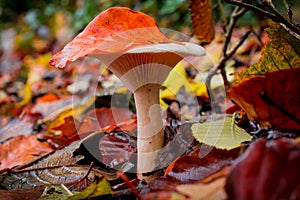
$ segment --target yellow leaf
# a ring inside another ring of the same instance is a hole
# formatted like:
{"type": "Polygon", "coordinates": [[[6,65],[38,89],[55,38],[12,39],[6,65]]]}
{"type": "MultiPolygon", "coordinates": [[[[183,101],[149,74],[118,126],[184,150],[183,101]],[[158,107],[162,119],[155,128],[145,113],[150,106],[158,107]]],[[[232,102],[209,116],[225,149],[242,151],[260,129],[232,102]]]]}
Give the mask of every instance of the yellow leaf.
{"type": "Polygon", "coordinates": [[[20,92],[20,95],[23,96],[23,100],[22,100],[15,105],[18,108],[22,107],[30,103],[32,99],[33,93],[32,95],[31,84],[27,82],[24,87],[20,92]]]}
{"type": "Polygon", "coordinates": [[[193,124],[191,128],[192,129],[193,137],[200,142],[216,147],[216,148],[225,149],[229,150],[237,147],[240,146],[241,142],[249,141],[252,137],[243,129],[237,126],[234,122],[234,118],[232,117],[226,117],[223,119],[210,122],[198,123],[193,124]]]}

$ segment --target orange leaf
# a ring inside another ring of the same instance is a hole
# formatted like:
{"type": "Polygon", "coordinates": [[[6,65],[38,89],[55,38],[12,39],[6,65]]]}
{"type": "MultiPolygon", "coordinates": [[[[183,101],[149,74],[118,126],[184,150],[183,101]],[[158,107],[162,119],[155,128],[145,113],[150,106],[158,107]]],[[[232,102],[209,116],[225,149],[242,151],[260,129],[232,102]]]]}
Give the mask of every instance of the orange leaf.
{"type": "Polygon", "coordinates": [[[0,146],[0,157],[1,165],[0,170],[2,170],[6,168],[12,168],[19,165],[31,160],[32,159],[46,153],[50,152],[54,149],[53,148],[50,144],[43,142],[39,142],[36,138],[36,136],[32,135],[29,136],[19,135],[5,143],[0,146]]]}
{"type": "Polygon", "coordinates": [[[300,68],[296,68],[292,69],[288,69],[265,73],[267,74],[263,77],[254,77],[239,84],[229,89],[228,94],[232,100],[236,103],[246,112],[249,119],[259,122],[264,127],[271,127],[276,129],[295,130],[300,130],[300,110],[299,106],[300,102],[300,84],[299,80],[300,72],[300,68]]]}
{"type": "Polygon", "coordinates": [[[63,123],[58,125],[54,127],[49,128],[49,132],[55,134],[48,135],[44,135],[43,138],[51,139],[52,140],[60,144],[60,147],[71,143],[72,142],[80,139],[77,133],[76,124],[78,121],[71,116],[68,116],[63,119],[63,123]]]}
{"type": "Polygon", "coordinates": [[[87,55],[112,53],[119,53],[129,49],[130,48],[141,45],[148,45],[169,42],[171,41],[159,30],[155,21],[149,16],[141,12],[136,12],[124,7],[114,7],[104,11],[91,21],[86,28],[69,43],[64,48],[64,49],[53,56],[49,63],[54,66],[61,68],[63,68],[70,62],[87,55]]]}
{"type": "Polygon", "coordinates": [[[214,25],[213,21],[213,17],[211,1],[209,0],[191,0],[190,3],[190,9],[192,21],[193,34],[196,36],[200,43],[209,43],[214,39],[215,35],[214,25]]]}
{"type": "Polygon", "coordinates": [[[37,98],[36,102],[38,103],[45,102],[49,102],[53,101],[58,100],[58,98],[55,94],[49,93],[45,95],[38,98],[37,98]]]}

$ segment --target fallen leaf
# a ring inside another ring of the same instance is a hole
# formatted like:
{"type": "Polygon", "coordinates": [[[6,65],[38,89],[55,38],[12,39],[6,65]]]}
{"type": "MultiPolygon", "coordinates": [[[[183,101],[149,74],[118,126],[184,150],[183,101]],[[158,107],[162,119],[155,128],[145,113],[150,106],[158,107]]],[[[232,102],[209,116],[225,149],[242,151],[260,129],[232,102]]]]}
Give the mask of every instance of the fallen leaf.
{"type": "Polygon", "coordinates": [[[216,200],[214,199],[223,200],[228,199],[227,195],[224,188],[226,183],[226,179],[227,178],[223,177],[206,184],[203,183],[187,184],[178,185],[176,188],[177,192],[184,195],[189,197],[187,198],[190,200],[216,200]]]}
{"type": "MultiPolygon", "coordinates": [[[[117,177],[114,172],[101,170],[93,167],[91,170],[89,164],[94,158],[91,154],[99,154],[99,148],[97,152],[91,152],[85,148],[87,145],[91,146],[90,141],[95,142],[99,145],[99,138],[103,137],[103,133],[94,133],[83,139],[85,140],[76,141],[61,149],[55,151],[45,156],[36,156],[36,159],[30,161],[19,166],[15,168],[9,173],[4,173],[0,175],[0,185],[8,190],[23,189],[31,189],[39,186],[63,184],[70,186],[76,185],[77,190],[83,189],[87,187],[86,183],[82,182],[77,182],[87,175],[86,180],[90,182],[94,181],[95,176],[101,177],[105,176],[109,180],[115,180],[117,177]],[[79,165],[76,163],[84,161],[85,157],[89,158],[87,165],[83,164],[79,165]]],[[[35,148],[40,148],[38,143],[35,148]]]]}
{"type": "Polygon", "coordinates": [[[205,43],[209,43],[214,39],[215,35],[214,25],[213,20],[213,15],[211,1],[209,0],[191,0],[190,3],[190,10],[192,22],[193,33],[199,41],[199,42],[203,44],[205,43]]]}
{"type": "Polygon", "coordinates": [[[143,196],[143,199],[148,200],[187,200],[187,197],[183,195],[173,191],[162,191],[158,192],[155,192],[149,193],[143,196]]]}
{"type": "Polygon", "coordinates": [[[113,7],[102,12],[91,22],[87,26],[84,30],[69,43],[65,46],[63,50],[55,54],[49,62],[52,65],[63,69],[68,63],[74,61],[79,58],[91,54],[118,53],[135,46],[160,43],[165,42],[170,42],[170,40],[159,30],[155,21],[149,16],[141,12],[136,12],[124,7],[113,7]],[[114,17],[118,15],[118,18],[114,17]]]}
{"type": "Polygon", "coordinates": [[[29,135],[32,133],[32,129],[33,125],[23,120],[18,118],[15,118],[10,121],[3,127],[1,127],[0,132],[0,141],[1,143],[7,140],[7,139],[15,137],[19,135],[29,135]]]}
{"type": "Polygon", "coordinates": [[[255,199],[259,200],[268,199],[300,199],[300,181],[299,177],[300,175],[299,171],[300,165],[300,143],[294,143],[293,139],[281,138],[273,140],[268,141],[265,139],[259,139],[252,143],[243,155],[235,161],[229,173],[226,185],[226,191],[230,199],[255,199]]]}
{"type": "Polygon", "coordinates": [[[47,93],[49,94],[46,94],[36,99],[36,103],[47,102],[57,101],[59,99],[58,96],[52,93],[47,93]]]}
{"type": "Polygon", "coordinates": [[[49,133],[46,135],[41,136],[44,138],[51,139],[53,142],[58,143],[60,147],[70,144],[72,142],[80,139],[79,134],[78,136],[77,131],[76,124],[78,123],[76,119],[73,118],[73,116],[69,116],[65,118],[64,117],[64,122],[58,126],[52,127],[49,130],[48,128],[49,133]]]}
{"type": "Polygon", "coordinates": [[[293,69],[288,69],[275,71],[266,73],[263,77],[258,76],[247,80],[237,85],[230,88],[227,92],[231,99],[241,107],[246,112],[247,116],[251,121],[255,121],[259,123],[261,127],[268,128],[288,130],[300,130],[300,109],[298,105],[300,104],[300,83],[298,79],[300,75],[300,68],[293,69]]]}
{"type": "Polygon", "coordinates": [[[36,137],[37,136],[32,135],[26,136],[22,135],[18,135],[0,146],[0,155],[1,165],[0,170],[2,170],[6,168],[10,169],[14,167],[24,163],[43,154],[49,153],[50,152],[54,150],[52,146],[49,144],[45,142],[39,142],[36,137]]]}
{"type": "Polygon", "coordinates": [[[232,116],[234,117],[225,117],[224,119],[201,123],[196,123],[192,125],[192,131],[195,138],[200,142],[213,146],[217,148],[230,150],[231,149],[238,147],[241,143],[246,141],[250,141],[252,137],[243,129],[239,127],[239,126],[235,124],[234,115],[232,116]]]}
{"type": "Polygon", "coordinates": [[[182,183],[187,183],[201,180],[218,171],[224,167],[231,164],[234,159],[238,157],[239,153],[239,148],[233,149],[229,151],[225,150],[217,149],[203,144],[196,150],[190,154],[182,156],[178,158],[172,163],[168,167],[165,171],[165,175],[173,177],[180,181],[182,183]]]}
{"type": "Polygon", "coordinates": [[[101,107],[101,108],[94,109],[90,111],[90,112],[83,116],[81,125],[79,127],[78,132],[81,134],[97,131],[102,130],[111,131],[107,128],[109,127],[114,127],[120,125],[121,125],[127,122],[131,122],[133,123],[130,111],[126,108],[121,108],[113,107],[109,108],[105,107],[101,107]]]}
{"type": "Polygon", "coordinates": [[[99,178],[96,178],[94,182],[87,188],[79,193],[77,193],[73,195],[68,197],[67,200],[75,200],[86,199],[96,197],[107,194],[113,194],[113,192],[109,183],[106,179],[107,178],[102,178],[100,181],[99,178]]]}
{"type": "Polygon", "coordinates": [[[67,199],[68,195],[69,197],[70,195],[66,189],[61,185],[59,186],[52,185],[45,187],[45,188],[43,192],[38,199],[39,200],[47,200],[56,199],[63,200],[67,199]]]}
{"type": "Polygon", "coordinates": [[[42,194],[44,190],[44,187],[38,187],[33,189],[27,190],[0,190],[1,195],[0,196],[0,200],[22,200],[27,199],[34,200],[38,200],[39,198],[42,194]]]}
{"type": "Polygon", "coordinates": [[[128,133],[122,132],[116,132],[108,134],[107,134],[99,140],[99,149],[103,158],[102,161],[104,164],[112,168],[122,163],[124,163],[130,161],[134,164],[134,161],[132,161],[132,155],[137,152],[136,145],[136,138],[132,136],[128,133]]]}
{"type": "MultiPolygon", "coordinates": [[[[280,25],[273,25],[266,29],[268,35],[271,39],[261,51],[261,57],[258,63],[250,66],[248,69],[239,71],[235,73],[236,78],[235,81],[236,83],[240,83],[246,80],[255,76],[264,76],[268,72],[276,71],[282,69],[300,68],[300,41],[296,39],[290,34],[280,25]]],[[[279,85],[275,84],[274,83],[274,87],[279,85]]]]}
{"type": "Polygon", "coordinates": [[[21,92],[20,90],[21,95],[23,98],[22,100],[17,103],[16,103],[15,107],[19,108],[29,104],[29,102],[30,104],[33,96],[31,88],[32,84],[33,83],[26,83],[23,89],[22,90],[21,92]]]}

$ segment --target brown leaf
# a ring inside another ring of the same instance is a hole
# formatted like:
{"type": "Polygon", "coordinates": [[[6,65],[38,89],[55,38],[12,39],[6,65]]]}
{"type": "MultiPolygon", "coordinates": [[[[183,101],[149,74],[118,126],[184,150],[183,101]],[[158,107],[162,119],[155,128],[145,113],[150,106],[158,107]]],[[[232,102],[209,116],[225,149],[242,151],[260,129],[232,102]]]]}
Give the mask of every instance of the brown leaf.
{"type": "Polygon", "coordinates": [[[180,157],[171,164],[166,170],[165,175],[174,177],[184,183],[196,181],[201,180],[211,174],[216,172],[225,166],[231,164],[232,161],[238,156],[239,152],[239,148],[236,148],[229,151],[213,148],[209,146],[203,144],[200,149],[198,149],[189,155],[185,155],[180,157]],[[202,158],[202,152],[207,152],[210,151],[206,156],[202,158]]]}
{"type": "Polygon", "coordinates": [[[137,152],[136,145],[136,138],[131,136],[127,133],[123,132],[118,132],[114,133],[111,133],[106,135],[102,138],[100,139],[99,143],[99,147],[101,154],[103,158],[102,162],[110,167],[114,167],[120,164],[126,162],[131,161],[135,158],[131,158],[133,154],[137,152]]]}
{"type": "Polygon", "coordinates": [[[35,200],[39,199],[42,194],[44,190],[44,187],[40,187],[36,188],[28,190],[0,190],[1,195],[0,196],[0,200],[22,200],[26,199],[35,200]]]}
{"type": "Polygon", "coordinates": [[[230,88],[227,92],[231,99],[236,103],[246,112],[249,119],[260,123],[262,127],[271,127],[275,129],[294,130],[300,130],[300,110],[299,106],[300,102],[300,84],[299,80],[300,72],[300,68],[296,68],[294,69],[288,69],[271,72],[267,72],[265,76],[256,76],[230,88]]]}
{"type": "Polygon", "coordinates": [[[161,192],[157,192],[149,193],[143,196],[143,199],[146,200],[187,200],[187,197],[183,195],[176,192],[170,191],[159,191],[161,192]]]}
{"type": "Polygon", "coordinates": [[[8,139],[11,138],[15,137],[19,135],[30,135],[32,132],[32,124],[18,118],[15,118],[10,121],[6,123],[4,127],[1,127],[0,132],[0,142],[3,142],[8,139]]]}
{"type": "Polygon", "coordinates": [[[185,195],[189,197],[189,199],[206,200],[210,200],[219,199],[217,200],[227,199],[227,196],[225,191],[224,188],[226,181],[226,179],[227,178],[223,177],[206,184],[199,182],[201,183],[189,184],[183,184],[176,187],[176,190],[181,194],[185,195]]]}
{"type": "Polygon", "coordinates": [[[73,118],[73,116],[68,116],[63,119],[63,123],[58,125],[54,127],[49,128],[49,130],[47,130],[51,133],[46,135],[40,136],[47,139],[50,139],[55,142],[58,143],[60,147],[70,144],[72,142],[80,139],[77,133],[76,123],[78,123],[76,119],[73,118]]]}
{"type": "MultiPolygon", "coordinates": [[[[114,107],[110,108],[102,107],[103,108],[95,109],[91,111],[83,117],[82,123],[79,128],[78,132],[81,134],[87,133],[100,130],[110,131],[109,127],[113,128],[117,125],[119,125],[125,122],[130,122],[131,118],[131,116],[130,111],[126,108],[118,108],[114,107]]],[[[133,120],[132,123],[134,122],[133,120]]]]}
{"type": "Polygon", "coordinates": [[[89,164],[95,158],[88,154],[93,152],[88,151],[85,147],[91,144],[83,144],[86,142],[94,142],[99,143],[99,137],[103,137],[103,133],[97,133],[89,135],[85,140],[76,141],[65,147],[57,150],[45,156],[36,158],[36,159],[15,168],[9,173],[4,173],[0,175],[0,186],[10,190],[21,189],[29,189],[44,185],[59,184],[63,184],[79,190],[86,188],[88,186],[85,182],[92,182],[96,176],[101,177],[105,176],[109,180],[114,180],[117,178],[114,172],[108,172],[100,170],[95,167],[91,168],[87,165],[83,165],[85,156],[89,164]],[[77,182],[83,178],[85,181],[77,182]],[[76,164],[81,161],[82,165],[76,164]]]}
{"type": "Polygon", "coordinates": [[[231,169],[226,186],[226,190],[229,196],[229,199],[255,199],[259,200],[268,199],[300,199],[300,178],[299,180],[300,172],[299,170],[300,166],[300,143],[295,144],[292,139],[281,138],[279,139],[268,141],[264,139],[260,139],[253,143],[246,151],[236,162],[231,169]]]}
{"type": "Polygon", "coordinates": [[[44,142],[40,142],[35,138],[37,137],[32,135],[26,136],[20,135],[13,138],[4,144],[3,143],[0,147],[0,157],[1,165],[0,170],[2,170],[6,168],[12,168],[19,165],[31,160],[32,159],[43,154],[45,154],[54,150],[52,146],[49,144],[44,142]]]}
{"type": "Polygon", "coordinates": [[[211,1],[209,0],[191,0],[190,3],[190,9],[192,21],[193,34],[195,35],[201,44],[205,43],[209,43],[214,39],[215,35],[214,25],[213,20],[213,15],[211,1]]]}

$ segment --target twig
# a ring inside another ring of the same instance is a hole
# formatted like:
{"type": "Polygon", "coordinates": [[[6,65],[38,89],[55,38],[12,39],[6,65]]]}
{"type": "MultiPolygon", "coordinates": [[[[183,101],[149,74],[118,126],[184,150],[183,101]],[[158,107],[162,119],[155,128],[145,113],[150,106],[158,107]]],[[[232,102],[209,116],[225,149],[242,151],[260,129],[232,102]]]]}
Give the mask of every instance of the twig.
{"type": "MultiPolygon", "coordinates": [[[[248,31],[234,47],[229,50],[228,49],[229,44],[232,36],[233,30],[238,20],[247,10],[243,8],[236,7],[233,12],[232,16],[229,22],[228,28],[226,29],[224,46],[223,47],[223,54],[221,58],[217,64],[211,69],[207,78],[206,79],[206,84],[208,88],[212,88],[210,86],[212,77],[217,74],[218,70],[220,70],[224,83],[224,85],[226,89],[230,87],[230,84],[227,78],[226,71],[225,69],[226,63],[243,43],[247,38],[251,32],[252,31],[248,31]]],[[[213,101],[214,99],[211,94],[211,96],[210,97],[213,101]]]]}
{"type": "Polygon", "coordinates": [[[138,200],[142,200],[143,199],[142,197],[138,191],[133,183],[131,183],[127,176],[122,172],[120,170],[118,173],[117,171],[117,176],[121,178],[127,185],[132,191],[137,198],[138,200]]]}
{"type": "Polygon", "coordinates": [[[78,179],[78,183],[82,181],[87,178],[90,173],[91,172],[94,165],[94,161],[93,163],[92,161],[87,172],[79,181],[78,179]]]}
{"type": "Polygon", "coordinates": [[[284,17],[275,9],[274,5],[270,3],[270,1],[267,2],[264,0],[262,2],[268,9],[270,11],[264,10],[251,4],[247,3],[243,1],[235,0],[225,0],[225,2],[229,3],[245,8],[250,9],[263,15],[269,18],[275,22],[283,24],[285,29],[287,28],[299,35],[300,35],[300,28],[296,25],[291,22],[284,17]]]}
{"type": "Polygon", "coordinates": [[[228,48],[231,38],[233,31],[238,19],[247,11],[246,9],[238,7],[235,7],[233,14],[229,22],[228,28],[225,28],[226,31],[225,36],[225,40],[223,48],[223,56],[226,57],[227,52],[228,48]]]}

